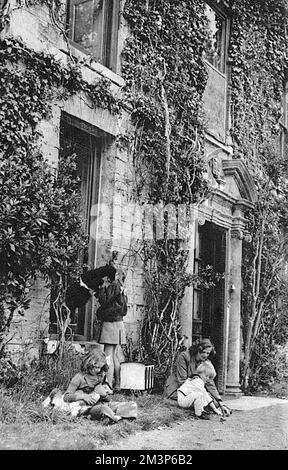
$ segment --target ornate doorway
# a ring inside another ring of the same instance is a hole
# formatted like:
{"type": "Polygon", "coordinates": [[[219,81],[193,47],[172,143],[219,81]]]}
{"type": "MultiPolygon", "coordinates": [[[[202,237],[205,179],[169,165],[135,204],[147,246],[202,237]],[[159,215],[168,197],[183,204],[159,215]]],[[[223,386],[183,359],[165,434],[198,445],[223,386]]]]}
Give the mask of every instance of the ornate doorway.
{"type": "Polygon", "coordinates": [[[194,268],[194,272],[200,274],[208,268],[210,285],[209,287],[199,287],[194,289],[193,315],[192,334],[192,339],[203,338],[210,338],[214,345],[217,353],[213,360],[217,373],[217,385],[220,390],[222,388],[224,369],[224,336],[225,294],[225,277],[224,277],[226,266],[226,246],[227,230],[217,225],[207,221],[204,225],[199,225],[195,247],[194,268]]]}

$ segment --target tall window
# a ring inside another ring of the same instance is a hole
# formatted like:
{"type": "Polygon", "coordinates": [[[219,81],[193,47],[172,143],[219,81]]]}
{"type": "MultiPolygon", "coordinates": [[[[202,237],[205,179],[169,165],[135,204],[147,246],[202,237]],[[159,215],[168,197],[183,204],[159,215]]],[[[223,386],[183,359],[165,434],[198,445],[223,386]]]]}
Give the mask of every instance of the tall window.
{"type": "MultiPolygon", "coordinates": [[[[93,127],[93,129],[84,122],[73,117],[63,112],[60,128],[60,151],[59,158],[64,159],[73,154],[76,154],[77,171],[80,179],[81,200],[79,210],[83,218],[85,231],[89,236],[89,245],[86,253],[78,253],[82,263],[87,264],[92,268],[94,267],[95,255],[95,237],[93,237],[91,226],[91,209],[98,201],[101,150],[103,145],[104,137],[102,132],[93,127]]],[[[69,339],[90,339],[91,323],[91,305],[89,301],[86,306],[71,312],[71,322],[69,326],[69,339]]],[[[56,316],[51,304],[49,333],[54,335],[58,333],[56,316]]],[[[52,286],[51,295],[51,303],[55,295],[52,286]]],[[[93,226],[93,231],[97,229],[93,226]]]]}
{"type": "Polygon", "coordinates": [[[101,63],[114,71],[116,70],[117,48],[117,41],[119,21],[119,0],[68,0],[68,34],[70,39],[82,50],[92,56],[94,60],[101,63]]]}
{"type": "Polygon", "coordinates": [[[210,5],[206,4],[206,17],[207,17],[210,36],[206,44],[205,51],[205,57],[207,61],[211,64],[218,70],[223,73],[225,72],[226,46],[226,22],[225,17],[221,15],[218,11],[214,10],[210,5]]]}
{"type": "Polygon", "coordinates": [[[205,3],[208,33],[208,38],[204,46],[204,51],[208,73],[208,78],[203,98],[204,102],[204,109],[206,114],[208,125],[208,133],[219,141],[225,143],[228,136],[227,131],[228,118],[227,89],[227,50],[229,26],[229,11],[226,6],[226,2],[217,2],[212,0],[205,3]]]}

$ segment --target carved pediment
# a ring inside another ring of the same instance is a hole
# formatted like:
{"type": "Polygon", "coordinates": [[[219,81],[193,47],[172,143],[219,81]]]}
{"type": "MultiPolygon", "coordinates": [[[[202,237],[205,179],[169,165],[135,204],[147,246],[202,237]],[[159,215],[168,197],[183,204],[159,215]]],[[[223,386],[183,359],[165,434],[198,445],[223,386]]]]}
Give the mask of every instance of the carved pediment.
{"type": "Polygon", "coordinates": [[[207,165],[208,178],[213,186],[218,185],[222,186],[221,191],[225,193],[229,196],[239,201],[247,202],[248,204],[254,204],[257,199],[257,195],[254,182],[244,162],[240,159],[225,159],[226,155],[223,150],[218,148],[209,153],[205,158],[207,165]]]}
{"type": "Polygon", "coordinates": [[[226,178],[232,177],[239,191],[239,193],[242,199],[248,201],[253,204],[257,201],[257,194],[254,182],[244,162],[240,159],[231,159],[229,160],[222,160],[222,165],[224,174],[226,178]]]}

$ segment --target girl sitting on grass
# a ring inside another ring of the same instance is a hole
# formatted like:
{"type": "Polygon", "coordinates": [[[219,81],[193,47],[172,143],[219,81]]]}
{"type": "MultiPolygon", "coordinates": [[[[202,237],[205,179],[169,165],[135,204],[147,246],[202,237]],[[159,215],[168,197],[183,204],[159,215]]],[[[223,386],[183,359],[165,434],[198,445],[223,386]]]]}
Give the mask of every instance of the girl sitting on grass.
{"type": "Polygon", "coordinates": [[[117,422],[123,418],[137,418],[137,404],[134,402],[110,402],[110,397],[113,393],[106,380],[106,376],[108,369],[107,358],[105,354],[99,347],[95,347],[85,355],[81,365],[81,370],[71,380],[64,394],[58,389],[54,389],[50,394],[48,398],[43,402],[44,406],[48,406],[48,404],[69,412],[73,416],[87,416],[93,419],[101,419],[107,417],[113,422],[117,422]]]}

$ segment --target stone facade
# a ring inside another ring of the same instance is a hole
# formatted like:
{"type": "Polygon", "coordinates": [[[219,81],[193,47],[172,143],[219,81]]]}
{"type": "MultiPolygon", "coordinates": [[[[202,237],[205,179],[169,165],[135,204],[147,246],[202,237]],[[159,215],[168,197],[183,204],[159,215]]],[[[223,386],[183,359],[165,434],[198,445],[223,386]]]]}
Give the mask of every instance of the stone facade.
{"type": "MultiPolygon", "coordinates": [[[[97,205],[91,209],[91,219],[90,234],[92,242],[95,246],[93,251],[94,257],[89,259],[90,269],[104,264],[110,260],[112,251],[119,251],[119,263],[127,264],[123,257],[130,245],[132,229],[132,216],[128,219],[120,206],[127,205],[131,191],[131,164],[126,153],[117,148],[114,140],[118,134],[125,131],[127,125],[125,113],[118,117],[111,115],[107,110],[91,108],[82,95],[79,94],[68,99],[54,103],[50,119],[40,124],[43,153],[53,167],[57,168],[60,148],[60,125],[64,115],[72,125],[75,120],[82,123],[82,127],[100,137],[102,142],[100,162],[97,205]]],[[[62,36],[51,23],[48,8],[41,6],[16,9],[12,13],[9,28],[5,33],[21,37],[27,46],[37,51],[46,51],[65,63],[68,57],[67,46],[62,36]]],[[[21,356],[19,345],[25,352],[27,343],[32,348],[40,349],[43,338],[48,337],[49,315],[49,291],[41,281],[37,280],[31,290],[32,299],[31,306],[23,318],[16,315],[12,325],[10,348],[21,356]],[[36,324],[42,326],[36,328],[36,324]]],[[[138,328],[139,313],[143,304],[141,268],[134,263],[127,273],[127,289],[130,303],[128,313],[125,319],[128,334],[135,342],[134,333],[138,328]]],[[[83,77],[91,83],[104,76],[110,79],[113,91],[117,94],[124,83],[121,76],[97,62],[91,62],[89,66],[83,66],[82,71],[83,77]]],[[[93,339],[93,328],[92,313],[97,306],[96,300],[87,314],[84,336],[88,340],[93,339]]],[[[125,26],[120,21],[118,43],[118,59],[116,69],[120,70],[120,53],[127,31],[125,26]]],[[[71,44],[69,52],[79,58],[85,58],[85,54],[71,44]]]]}
{"type": "MultiPolygon", "coordinates": [[[[221,330],[216,338],[221,346],[218,362],[218,386],[221,392],[239,393],[240,319],[242,239],[249,236],[245,231],[245,210],[255,203],[255,193],[252,181],[242,161],[233,159],[233,151],[229,134],[229,96],[228,92],[229,70],[226,65],[221,71],[207,61],[209,77],[204,97],[209,129],[206,138],[206,152],[207,176],[214,188],[213,194],[199,207],[193,209],[190,224],[188,271],[193,273],[195,269],[195,255],[199,241],[199,232],[210,237],[208,227],[220,233],[224,241],[222,258],[225,265],[225,278],[221,301],[221,330]]],[[[73,125],[77,122],[82,122],[82,128],[102,141],[99,174],[97,204],[91,211],[91,222],[90,233],[93,246],[90,268],[104,264],[110,259],[112,251],[118,251],[120,264],[128,268],[126,282],[129,301],[129,308],[125,323],[128,338],[137,343],[138,330],[144,303],[140,261],[131,256],[130,249],[139,236],[139,215],[136,208],[129,204],[133,189],[133,177],[132,164],[127,153],[116,146],[115,139],[118,134],[124,132],[129,124],[127,116],[115,117],[105,110],[91,109],[81,94],[53,104],[52,118],[41,124],[43,151],[53,167],[57,167],[59,156],[61,119],[65,116],[66,121],[73,125]]],[[[62,36],[51,23],[47,7],[38,6],[27,9],[16,9],[12,15],[8,33],[22,38],[30,48],[46,51],[67,62],[67,46],[62,36]]],[[[43,338],[48,336],[49,311],[48,290],[39,278],[33,287],[31,307],[23,319],[16,317],[13,325],[11,347],[16,348],[20,345],[31,350],[32,358],[39,352],[43,338]]],[[[114,72],[95,61],[83,67],[83,74],[86,80],[91,82],[104,75],[110,79],[116,95],[124,84],[120,72],[120,55],[128,30],[122,18],[119,27],[117,62],[114,72]]],[[[186,291],[181,310],[182,331],[191,343],[196,322],[194,301],[195,295],[192,287],[186,291]]],[[[95,340],[93,329],[93,313],[97,305],[93,303],[86,314],[84,335],[86,340],[95,340]]],[[[229,26],[229,18],[225,9],[226,2],[216,2],[218,6],[223,4],[223,17],[225,22],[224,53],[229,26]]],[[[79,57],[85,57],[84,53],[70,43],[70,53],[79,57]]]]}

